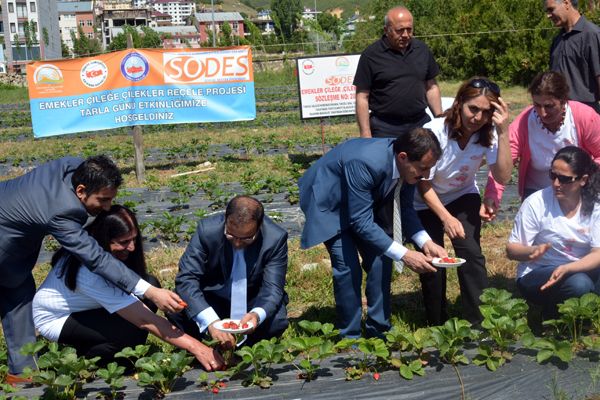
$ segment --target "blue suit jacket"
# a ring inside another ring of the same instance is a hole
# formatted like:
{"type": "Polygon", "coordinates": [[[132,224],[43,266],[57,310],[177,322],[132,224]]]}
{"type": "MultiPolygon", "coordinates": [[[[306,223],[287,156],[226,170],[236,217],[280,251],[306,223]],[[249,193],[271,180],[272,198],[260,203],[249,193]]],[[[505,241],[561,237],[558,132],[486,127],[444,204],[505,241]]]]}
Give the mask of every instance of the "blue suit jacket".
{"type": "MultiPolygon", "coordinates": [[[[233,247],[224,235],[225,221],[224,213],[203,219],[198,224],[197,230],[190,242],[179,263],[179,271],[176,278],[176,291],[187,304],[186,313],[191,320],[200,312],[214,305],[209,302],[225,301],[216,295],[228,281],[231,274],[233,262],[233,247]]],[[[287,232],[265,216],[259,234],[254,242],[245,249],[244,256],[247,268],[247,302],[255,307],[260,307],[264,309],[268,318],[273,317],[282,302],[287,302],[287,296],[284,290],[288,261],[287,232]]]]}
{"type": "Polygon", "coordinates": [[[49,162],[20,177],[0,183],[0,277],[0,286],[9,287],[17,287],[29,276],[37,260],[43,239],[49,233],[67,250],[76,256],[91,270],[130,292],[139,280],[139,276],[99,246],[96,240],[89,236],[82,226],[87,222],[88,214],[85,208],[74,192],[71,182],[72,173],[84,160],[77,158],[68,157],[49,162]]]}
{"type": "MultiPolygon", "coordinates": [[[[371,247],[378,254],[383,254],[389,247],[393,240],[375,221],[374,211],[383,204],[393,185],[393,139],[373,139],[358,138],[349,140],[335,147],[311,166],[299,180],[300,198],[300,206],[306,216],[301,241],[302,248],[308,248],[327,240],[344,230],[351,229],[363,242],[371,247]]],[[[401,215],[404,237],[410,237],[423,228],[413,206],[414,189],[401,191],[401,215]]]]}

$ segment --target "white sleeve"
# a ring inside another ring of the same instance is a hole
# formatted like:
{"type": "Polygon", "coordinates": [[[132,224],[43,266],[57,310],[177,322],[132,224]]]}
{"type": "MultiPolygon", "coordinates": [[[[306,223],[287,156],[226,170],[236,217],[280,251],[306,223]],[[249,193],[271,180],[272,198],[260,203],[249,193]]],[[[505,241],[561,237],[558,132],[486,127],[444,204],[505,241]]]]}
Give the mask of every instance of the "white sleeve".
{"type": "Polygon", "coordinates": [[[536,196],[541,193],[534,193],[525,200],[521,206],[515,218],[513,228],[508,240],[511,243],[517,243],[528,246],[533,245],[535,238],[540,231],[540,216],[537,214],[544,212],[545,206],[541,200],[542,196],[536,196]]]}
{"type": "Polygon", "coordinates": [[[590,246],[593,248],[600,248],[600,206],[595,206],[591,216],[590,225],[590,246]]]}
{"type": "Polygon", "coordinates": [[[76,291],[93,299],[96,301],[111,314],[120,310],[130,305],[139,300],[132,294],[129,294],[114,285],[99,275],[92,272],[87,268],[83,266],[78,270],[76,291]]]}

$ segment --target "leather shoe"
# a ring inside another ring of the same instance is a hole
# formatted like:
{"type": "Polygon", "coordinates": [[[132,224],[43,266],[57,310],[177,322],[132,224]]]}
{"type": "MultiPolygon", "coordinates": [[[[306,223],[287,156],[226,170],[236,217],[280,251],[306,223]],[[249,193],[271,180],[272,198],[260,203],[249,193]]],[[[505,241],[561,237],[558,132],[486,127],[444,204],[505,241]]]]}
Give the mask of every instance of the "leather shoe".
{"type": "Polygon", "coordinates": [[[20,384],[29,384],[33,383],[31,378],[26,378],[18,375],[8,374],[7,373],[6,379],[6,383],[11,385],[14,386],[20,384]]]}

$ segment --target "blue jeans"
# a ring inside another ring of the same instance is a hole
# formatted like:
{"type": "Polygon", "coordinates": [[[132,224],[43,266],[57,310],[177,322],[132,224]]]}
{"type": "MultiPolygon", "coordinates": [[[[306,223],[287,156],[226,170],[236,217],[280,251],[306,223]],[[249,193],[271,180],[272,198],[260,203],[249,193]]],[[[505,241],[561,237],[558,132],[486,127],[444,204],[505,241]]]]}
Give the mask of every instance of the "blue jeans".
{"type": "Polygon", "coordinates": [[[343,337],[357,338],[361,336],[362,300],[362,269],[367,273],[366,286],[367,310],[367,318],[365,324],[365,330],[367,337],[382,337],[384,332],[391,328],[390,317],[390,298],[392,267],[391,259],[386,256],[380,256],[372,249],[367,248],[350,230],[345,230],[324,243],[330,255],[332,265],[334,293],[340,333],[343,337]],[[361,266],[358,255],[359,251],[363,262],[361,266]]]}
{"type": "Polygon", "coordinates": [[[547,282],[556,266],[544,266],[535,269],[517,280],[517,287],[525,299],[534,304],[541,305],[543,308],[544,317],[556,317],[557,304],[561,303],[570,298],[579,297],[587,293],[593,292],[600,295],[600,270],[596,270],[571,274],[565,277],[560,281],[543,291],[539,288],[547,282]]]}

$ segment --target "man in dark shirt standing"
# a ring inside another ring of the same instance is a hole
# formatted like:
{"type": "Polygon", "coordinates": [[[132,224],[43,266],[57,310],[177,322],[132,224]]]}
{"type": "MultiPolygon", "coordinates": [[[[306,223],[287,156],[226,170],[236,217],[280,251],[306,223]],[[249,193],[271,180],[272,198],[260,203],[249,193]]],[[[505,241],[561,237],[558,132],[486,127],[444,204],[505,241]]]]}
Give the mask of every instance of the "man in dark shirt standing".
{"type": "Polygon", "coordinates": [[[425,110],[428,105],[434,117],[442,113],[441,94],[435,78],[439,73],[439,67],[427,45],[423,42],[413,37],[413,17],[409,10],[404,7],[394,7],[386,13],[383,37],[368,47],[361,55],[354,80],[356,88],[356,115],[361,137],[397,137],[417,127],[421,127],[430,120],[425,110]]]}
{"type": "Polygon", "coordinates": [[[550,68],[565,75],[570,87],[570,98],[588,105],[596,110],[600,115],[600,28],[581,15],[577,8],[579,0],[545,0],[545,8],[547,16],[556,26],[561,28],[561,32],[554,38],[550,52],[550,68]]]}

